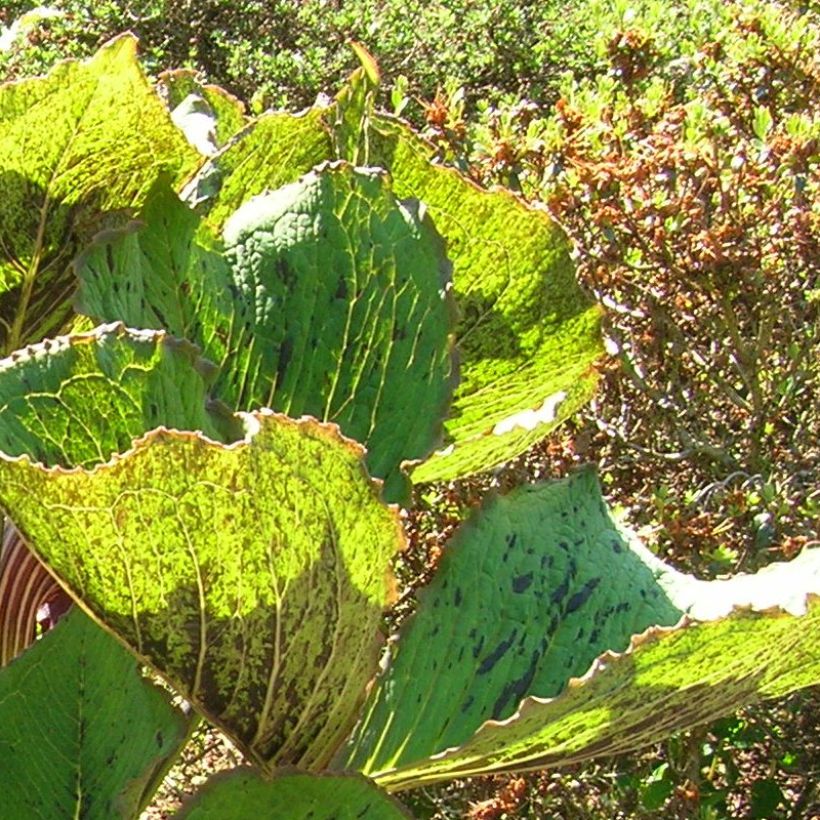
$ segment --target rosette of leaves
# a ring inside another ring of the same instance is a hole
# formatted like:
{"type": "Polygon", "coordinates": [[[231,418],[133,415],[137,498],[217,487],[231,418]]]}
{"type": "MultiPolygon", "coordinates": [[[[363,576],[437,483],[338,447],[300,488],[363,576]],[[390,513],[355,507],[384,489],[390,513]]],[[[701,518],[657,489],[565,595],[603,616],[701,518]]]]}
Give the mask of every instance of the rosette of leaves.
{"type": "MultiPolygon", "coordinates": [[[[369,62],[333,105],[297,116],[270,114],[240,130],[189,182],[183,170],[197,163],[136,67],[131,40],[122,38],[85,64],[67,64],[47,78],[0,89],[0,138],[14,162],[15,197],[33,196],[34,222],[9,206],[3,216],[8,338],[22,345],[0,362],[0,504],[17,533],[77,605],[47,636],[0,670],[0,775],[5,816],[137,816],[199,715],[228,733],[252,765],[211,781],[181,813],[192,817],[402,817],[405,811],[386,792],[456,776],[549,765],[639,746],[750,701],[810,685],[820,678],[817,636],[820,552],[754,576],[706,584],[676,573],[618,531],[588,470],[565,482],[522,488],[486,503],[448,546],[440,572],[387,656],[381,653],[382,613],[393,597],[391,561],[405,543],[395,506],[407,488],[402,463],[427,458],[444,424],[460,471],[507,457],[549,416],[545,406],[496,405],[499,387],[520,383],[519,403],[547,361],[552,335],[566,340],[565,358],[594,356],[589,309],[561,268],[561,253],[541,254],[558,237],[547,219],[504,194],[480,192],[456,174],[429,164],[424,143],[368,106],[376,71],[369,62]],[[120,71],[127,73],[181,161],[164,158],[164,148],[134,153],[121,167],[102,138],[99,92],[116,98],[120,71]],[[33,138],[23,125],[48,111],[70,131],[57,150],[23,151],[33,138]],[[462,354],[464,381],[450,411],[454,334],[462,354]],[[471,319],[466,309],[479,288],[484,265],[491,307],[471,319]],[[464,420],[483,398],[490,431],[472,432],[464,420]],[[515,343],[494,359],[489,342],[505,322],[515,343]],[[104,187],[88,163],[91,150],[116,179],[104,187]],[[555,301],[533,301],[539,281],[555,301]],[[60,326],[67,334],[43,339],[42,329],[60,326]],[[87,242],[88,225],[106,229],[87,242]],[[177,196],[182,185],[197,210],[177,196]],[[463,313],[457,325],[451,290],[463,313]],[[71,187],[89,183],[87,197],[71,187]]],[[[551,384],[573,402],[567,367],[551,384]]]]}

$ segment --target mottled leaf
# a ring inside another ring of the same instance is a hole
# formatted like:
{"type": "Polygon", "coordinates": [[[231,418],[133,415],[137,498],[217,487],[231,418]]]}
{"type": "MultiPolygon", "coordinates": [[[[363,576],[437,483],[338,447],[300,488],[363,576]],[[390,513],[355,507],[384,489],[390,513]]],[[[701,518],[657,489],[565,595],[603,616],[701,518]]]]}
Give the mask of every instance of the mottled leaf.
{"type": "Polygon", "coordinates": [[[193,346],[158,332],[127,331],[122,325],[110,325],[92,333],[48,340],[20,351],[0,363],[0,450],[6,459],[22,456],[50,467],[94,467],[131,448],[133,439],[160,426],[185,430],[198,430],[218,441],[231,441],[241,436],[241,426],[219,405],[206,405],[207,392],[214,375],[213,365],[201,359],[193,346]]]}
{"type": "Polygon", "coordinates": [[[414,471],[413,481],[447,480],[486,470],[523,452],[590,399],[597,379],[591,365],[602,355],[598,311],[583,294],[576,282],[567,239],[544,211],[530,207],[504,190],[483,191],[455,170],[432,163],[434,149],[403,123],[383,115],[373,115],[368,136],[369,162],[389,169],[397,196],[415,196],[425,203],[438,230],[444,235],[452,262],[455,294],[461,317],[457,333],[461,371],[450,419],[446,423],[446,447],[414,471]]]}
{"type": "Polygon", "coordinates": [[[587,470],[567,481],[522,488],[491,502],[464,526],[447,548],[437,577],[421,595],[419,608],[392,648],[389,667],[373,691],[343,764],[359,768],[393,789],[488,770],[512,770],[633,749],[761,697],[780,694],[820,679],[820,653],[817,649],[818,612],[799,620],[776,606],[800,613],[809,594],[820,593],[820,551],[807,551],[799,561],[728,581],[703,582],[669,568],[638,543],[625,540],[609,517],[593,475],[587,470]],[[609,671],[613,654],[627,651],[634,635],[658,627],[665,627],[629,651],[615,673],[609,671]],[[664,658],[682,645],[691,661],[672,676],[664,658]],[[596,672],[588,677],[608,693],[596,701],[587,683],[566,685],[587,672],[594,661],[596,672]],[[696,688],[705,686],[702,707],[680,708],[696,688]],[[566,708],[568,724],[551,723],[566,708]],[[732,610],[747,604],[763,614],[732,610]],[[632,662],[641,664],[641,675],[630,674],[632,662]]]}
{"type": "Polygon", "coordinates": [[[364,469],[362,448],[312,418],[297,422],[266,411],[226,418],[218,406],[203,408],[203,383],[189,348],[155,332],[127,333],[121,326],[30,348],[0,369],[0,395],[15,396],[15,412],[0,415],[0,501],[33,550],[88,609],[256,760],[321,767],[350,729],[378,660],[380,616],[391,592],[389,561],[403,541],[395,512],[385,508],[364,469]],[[145,434],[125,448],[123,429],[140,427],[145,434]],[[245,438],[232,441],[230,433],[241,425],[245,438]]]}
{"type": "Polygon", "coordinates": [[[358,775],[311,775],[296,771],[281,771],[270,781],[261,780],[252,770],[240,769],[212,778],[176,816],[190,820],[245,820],[251,816],[268,820],[401,820],[410,816],[398,803],[365,777],[358,775]]]}
{"type": "Polygon", "coordinates": [[[0,672],[0,779],[2,786],[2,817],[11,819],[80,817],[95,820],[136,816],[151,795],[164,769],[181,749],[189,730],[189,719],[170,704],[170,696],[143,678],[132,655],[76,608],[56,628],[0,672]]]}
{"type": "Polygon", "coordinates": [[[320,163],[334,158],[331,135],[323,120],[326,108],[316,107],[297,115],[281,112],[267,112],[239,134],[216,157],[206,163],[183,192],[183,198],[199,206],[207,215],[208,224],[218,233],[229,216],[252,197],[294,182],[320,163]]]}
{"type": "Polygon", "coordinates": [[[121,319],[131,326],[165,328],[197,343],[220,368],[216,394],[242,409],[265,405],[294,417],[305,414],[340,424],[343,433],[367,445],[370,473],[385,479],[387,498],[400,499],[405,484],[398,467],[403,460],[423,458],[431,452],[440,432],[453,380],[447,283],[448,266],[442,241],[416,201],[397,202],[383,174],[338,163],[318,169],[294,184],[249,200],[227,222],[224,233],[225,257],[196,243],[197,217],[168,192],[157,191],[144,212],[145,229],[102,238],[76,265],[82,281],[79,308],[100,320],[121,319]]]}
{"type": "Polygon", "coordinates": [[[69,264],[77,249],[103,226],[123,221],[123,213],[137,207],[159,175],[180,181],[195,168],[198,158],[172,123],[167,110],[150,87],[135,58],[135,39],[127,35],[109,43],[87,62],[65,62],[55,67],[47,77],[30,79],[0,86],[0,236],[0,349],[6,354],[59,328],[68,316],[73,283],[69,264]]]}

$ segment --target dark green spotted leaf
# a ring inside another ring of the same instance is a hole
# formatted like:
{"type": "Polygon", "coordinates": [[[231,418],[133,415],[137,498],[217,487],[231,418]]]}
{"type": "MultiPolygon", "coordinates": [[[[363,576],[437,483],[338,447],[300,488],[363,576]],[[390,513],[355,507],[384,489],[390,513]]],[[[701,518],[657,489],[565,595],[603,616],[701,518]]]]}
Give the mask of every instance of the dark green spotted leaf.
{"type": "Polygon", "coordinates": [[[256,773],[247,769],[239,769],[213,778],[176,816],[188,820],[246,820],[253,817],[262,820],[402,820],[411,817],[395,800],[362,775],[313,775],[296,771],[281,770],[269,781],[260,779],[256,773]]]}
{"type": "Polygon", "coordinates": [[[130,332],[118,326],[31,347],[0,368],[0,394],[15,411],[0,415],[0,502],[34,551],[93,616],[111,630],[256,760],[321,768],[350,729],[378,660],[381,613],[392,591],[388,562],[404,541],[394,512],[385,508],[364,469],[362,448],[312,418],[296,422],[268,411],[231,416],[205,400],[207,381],[191,348],[158,332],[130,332]]]}
{"type": "Polygon", "coordinates": [[[634,749],[677,730],[702,722],[757,698],[780,694],[820,680],[817,606],[800,618],[782,611],[804,612],[808,595],[820,593],[820,550],[807,551],[798,561],[727,581],[703,582],[669,568],[639,544],[625,540],[607,514],[593,473],[585,471],[567,481],[524,488],[493,500],[461,530],[447,548],[436,578],[420,597],[419,608],[392,647],[390,664],[371,694],[362,720],[340,764],[360,769],[391,789],[487,771],[516,770],[634,749]],[[704,687],[701,703],[681,706],[697,687],[704,687]],[[585,674],[584,682],[567,684],[585,674]]]}
{"type": "Polygon", "coordinates": [[[104,226],[123,222],[123,215],[138,207],[154,181],[161,175],[180,182],[193,171],[199,159],[169,118],[168,111],[151,88],[137,62],[134,37],[124,36],[106,45],[89,61],[60,63],[47,77],[30,79],[0,86],[0,259],[0,350],[6,355],[17,348],[54,332],[67,320],[74,284],[69,265],[76,251],[104,226]]]}
{"type": "Polygon", "coordinates": [[[102,237],[76,266],[82,282],[78,307],[99,320],[120,319],[132,326],[162,328],[193,341],[221,368],[216,387],[217,395],[238,408],[268,406],[294,417],[305,414],[339,424],[344,433],[367,446],[370,473],[385,479],[387,498],[400,499],[405,482],[398,468],[402,461],[427,457],[437,440],[453,383],[450,336],[451,310],[447,296],[448,265],[442,241],[417,201],[396,201],[383,174],[336,163],[312,172],[296,183],[249,200],[228,220],[224,230],[224,256],[197,243],[198,218],[169,192],[159,189],[149,201],[144,216],[145,228],[102,237]]]}
{"type": "Polygon", "coordinates": [[[149,799],[162,773],[186,740],[190,720],[170,704],[170,696],[143,678],[132,655],[75,607],[56,628],[0,672],[0,782],[2,786],[2,816],[7,819],[76,817],[97,820],[136,816],[149,799]]]}

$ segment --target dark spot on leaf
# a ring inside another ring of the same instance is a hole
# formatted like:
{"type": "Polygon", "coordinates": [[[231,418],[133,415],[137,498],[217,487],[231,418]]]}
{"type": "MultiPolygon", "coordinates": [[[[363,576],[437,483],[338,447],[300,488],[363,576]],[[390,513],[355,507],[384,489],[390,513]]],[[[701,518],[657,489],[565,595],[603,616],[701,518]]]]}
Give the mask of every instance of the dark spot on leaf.
{"type": "Polygon", "coordinates": [[[618,539],[614,539],[611,544],[613,551],[618,554],[622,553],[623,549],[622,545],[618,539]]]}
{"type": "Polygon", "coordinates": [[[515,641],[517,634],[517,629],[514,629],[509,637],[501,641],[491,653],[487,656],[478,669],[478,674],[484,674],[490,671],[506,653],[515,641]]]}
{"type": "Polygon", "coordinates": [[[571,613],[579,609],[590,597],[594,590],[600,582],[601,578],[592,578],[582,588],[569,599],[566,609],[567,614],[571,613]]]}
{"type": "Polygon", "coordinates": [[[296,273],[288,264],[285,258],[280,257],[276,259],[275,266],[275,272],[278,278],[289,288],[296,282],[296,273]]]}
{"type": "Polygon", "coordinates": [[[514,593],[519,594],[525,592],[531,585],[533,581],[533,573],[531,572],[513,578],[512,583],[512,588],[514,593]]]}
{"type": "Polygon", "coordinates": [[[550,597],[550,603],[557,604],[561,602],[566,596],[569,589],[570,577],[566,576],[559,587],[556,589],[550,597]]]}
{"type": "Polygon", "coordinates": [[[470,695],[467,699],[463,704],[460,711],[464,713],[470,708],[474,701],[474,696],[470,695]]]}
{"type": "Polygon", "coordinates": [[[460,587],[456,589],[454,595],[454,604],[457,608],[462,604],[462,591],[460,587]]]}
{"type": "Polygon", "coordinates": [[[494,704],[492,716],[495,720],[502,717],[508,704],[516,705],[527,693],[537,670],[538,662],[542,654],[535,650],[532,654],[530,664],[523,674],[517,679],[507,683],[494,704]]]}

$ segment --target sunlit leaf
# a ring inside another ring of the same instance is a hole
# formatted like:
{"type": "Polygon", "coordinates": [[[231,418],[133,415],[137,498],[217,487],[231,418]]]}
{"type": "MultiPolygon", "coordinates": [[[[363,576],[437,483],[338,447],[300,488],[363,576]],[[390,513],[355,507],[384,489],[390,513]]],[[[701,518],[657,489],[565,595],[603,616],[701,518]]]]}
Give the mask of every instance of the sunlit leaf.
{"type": "Polygon", "coordinates": [[[231,418],[221,407],[205,404],[206,383],[193,350],[158,333],[126,331],[115,327],[30,348],[0,370],[0,393],[12,397],[16,413],[0,416],[0,500],[34,551],[88,609],[256,760],[321,767],[350,729],[378,660],[381,614],[392,592],[388,562],[403,542],[395,514],[384,506],[363,467],[361,447],[341,437],[335,427],[309,419],[294,421],[267,411],[231,418]]]}
{"type": "Polygon", "coordinates": [[[170,120],[168,111],[151,88],[135,58],[135,38],[126,35],[107,44],[90,61],[59,63],[47,77],[30,79],[0,86],[0,273],[0,349],[6,354],[59,328],[67,317],[74,284],[69,265],[76,251],[100,228],[123,221],[123,216],[139,206],[154,181],[161,176],[180,181],[193,170],[199,158],[170,120]]]}
{"type": "Polygon", "coordinates": [[[524,488],[492,501],[463,527],[446,550],[438,575],[422,594],[418,610],[392,646],[390,664],[371,694],[363,721],[340,764],[360,768],[391,789],[485,772],[534,768],[633,750],[763,697],[774,697],[820,680],[820,605],[820,550],[807,551],[797,561],[726,581],[702,582],[664,565],[639,543],[625,540],[607,514],[593,475],[588,470],[566,481],[524,488]]]}

